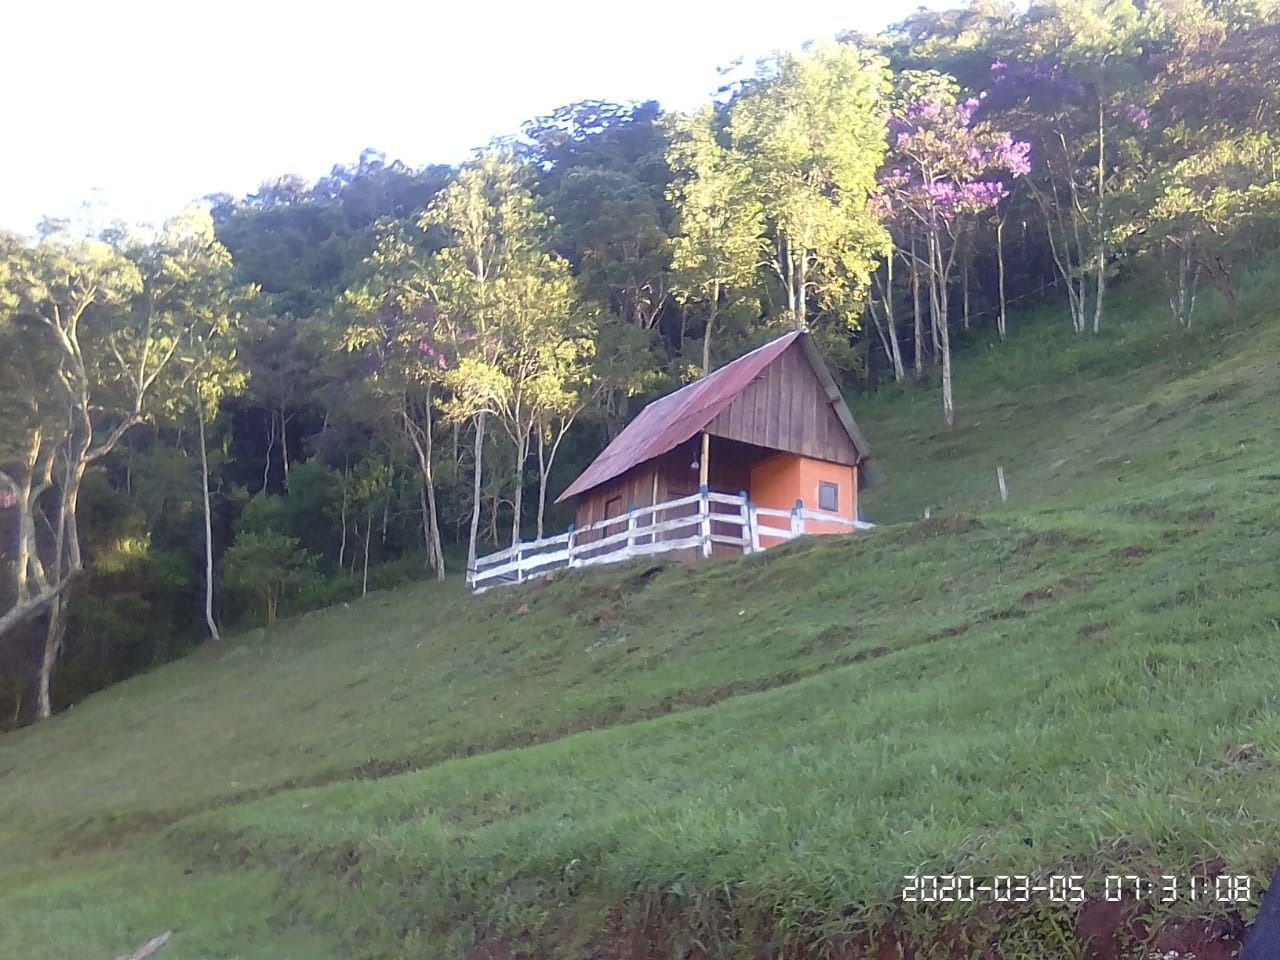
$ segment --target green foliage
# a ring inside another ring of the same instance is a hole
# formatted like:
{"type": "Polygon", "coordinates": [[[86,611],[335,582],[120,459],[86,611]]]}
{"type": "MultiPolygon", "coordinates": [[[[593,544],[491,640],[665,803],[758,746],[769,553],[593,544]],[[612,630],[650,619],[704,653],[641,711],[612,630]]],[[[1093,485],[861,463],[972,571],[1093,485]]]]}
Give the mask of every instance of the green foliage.
{"type": "Polygon", "coordinates": [[[884,102],[890,88],[887,64],[881,57],[848,45],[819,46],[805,55],[779,54],[763,75],[731,104],[729,129],[734,149],[746,157],[751,171],[751,185],[761,201],[774,243],[774,268],[785,290],[788,311],[795,325],[805,326],[818,310],[856,326],[857,304],[886,246],[886,235],[866,203],[876,188],[876,176],[885,154],[884,102]]]}
{"type": "Polygon", "coordinates": [[[224,557],[223,578],[228,587],[260,603],[265,623],[269,626],[275,623],[281,601],[291,592],[309,581],[315,561],[305,549],[300,548],[298,539],[274,532],[246,529],[241,531],[224,557]]]}
{"type": "Polygon", "coordinates": [[[725,133],[719,129],[714,109],[707,107],[694,114],[673,118],[668,162],[674,174],[668,196],[677,210],[677,234],[673,245],[672,264],[676,294],[681,303],[702,303],[707,314],[704,336],[703,373],[709,372],[710,341],[715,320],[722,305],[728,309],[752,294],[767,245],[764,230],[764,209],[753,190],[750,166],[745,157],[720,142],[725,133]]]}
{"type": "MultiPolygon", "coordinates": [[[[878,530],[855,537],[823,537],[743,559],[589,572],[472,599],[452,584],[416,586],[229,639],[221,654],[190,658],[91,698],[55,723],[0,738],[1,953],[39,957],[125,951],[173,925],[177,956],[454,956],[509,947],[560,958],[652,936],[656,953],[745,955],[779,947],[833,952],[894,916],[940,956],[974,915],[900,903],[904,873],[1082,873],[1097,892],[1106,873],[1186,874],[1210,856],[1259,883],[1280,855],[1275,763],[1280,737],[1276,699],[1274,462],[1280,451],[1274,371],[1276,277],[1265,263],[1241,278],[1241,327],[1224,333],[1222,312],[1192,332],[1170,331],[1161,297],[1134,284],[1115,296],[1126,322],[1109,338],[1077,338],[1045,304],[1018,318],[1005,350],[972,349],[956,360],[972,418],[939,438],[931,390],[908,386],[863,397],[858,413],[894,481],[864,498],[878,530]],[[1001,504],[990,464],[1004,464],[1013,496],[1001,504]]],[[[1016,906],[973,933],[1008,956],[1057,957],[1074,948],[1075,907],[1016,906]]],[[[1202,899],[1177,914],[1203,920],[1226,914],[1202,899]]]]}

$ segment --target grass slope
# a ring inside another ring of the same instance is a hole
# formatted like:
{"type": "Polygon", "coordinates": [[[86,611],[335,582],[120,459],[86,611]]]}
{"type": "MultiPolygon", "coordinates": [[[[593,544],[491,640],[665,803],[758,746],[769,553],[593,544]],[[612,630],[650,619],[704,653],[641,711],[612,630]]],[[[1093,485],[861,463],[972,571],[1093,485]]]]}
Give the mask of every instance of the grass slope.
{"type": "MultiPolygon", "coordinates": [[[[752,558],[588,573],[472,599],[453,586],[403,589],[249,634],[100,694],[50,722],[0,739],[0,956],[111,957],[175,927],[165,959],[462,956],[478,942],[492,955],[577,956],[643,932],[651,953],[699,948],[753,956],[762,944],[829,943],[888,919],[905,873],[1185,873],[1207,860],[1262,877],[1280,857],[1280,605],[1274,590],[1280,553],[1280,334],[1270,289],[1259,280],[1246,296],[1247,325],[1176,333],[1139,288],[1115,300],[1111,327],[1100,339],[1071,337],[1060,317],[1028,318],[1010,345],[972,349],[958,365],[960,425],[941,432],[932,391],[889,389],[858,404],[858,415],[892,481],[864,503],[881,528],[868,536],[820,538],[752,558]],[[1000,504],[993,475],[1004,465],[1013,497],[1000,504]]],[[[1062,956],[1072,913],[1046,907],[1000,918],[1005,956],[1062,956]]],[[[893,921],[935,945],[947,914],[922,908],[893,921]]]]}

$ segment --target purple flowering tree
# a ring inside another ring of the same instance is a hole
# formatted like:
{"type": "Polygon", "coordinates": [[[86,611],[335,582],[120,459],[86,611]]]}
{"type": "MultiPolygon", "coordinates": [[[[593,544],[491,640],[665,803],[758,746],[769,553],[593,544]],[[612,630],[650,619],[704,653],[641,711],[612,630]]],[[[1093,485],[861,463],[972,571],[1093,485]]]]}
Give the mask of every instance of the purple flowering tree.
{"type": "Polygon", "coordinates": [[[959,103],[949,91],[936,88],[893,115],[889,123],[891,166],[881,177],[878,204],[882,216],[921,241],[922,250],[912,246],[911,258],[928,291],[931,321],[941,357],[943,415],[948,427],[954,423],[949,317],[949,302],[957,258],[963,239],[982,213],[994,209],[1009,194],[1008,180],[1026,175],[1031,169],[1029,144],[976,119],[980,101],[974,98],[959,103]]]}

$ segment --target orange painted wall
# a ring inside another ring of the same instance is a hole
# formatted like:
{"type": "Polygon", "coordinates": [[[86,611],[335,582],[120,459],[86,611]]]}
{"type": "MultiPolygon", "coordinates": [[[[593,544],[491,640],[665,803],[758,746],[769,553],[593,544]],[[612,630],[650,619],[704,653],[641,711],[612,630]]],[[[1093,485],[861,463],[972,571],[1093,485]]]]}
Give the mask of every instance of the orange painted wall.
{"type": "MultiPolygon", "coordinates": [[[[790,454],[779,454],[755,466],[751,471],[749,494],[752,502],[761,507],[791,511],[799,499],[807,510],[819,510],[818,485],[823,481],[838,484],[838,516],[855,520],[857,513],[857,468],[790,454]]],[[[817,534],[848,533],[848,527],[806,520],[805,532],[817,534]]],[[[759,522],[762,529],[768,526],[789,529],[789,521],[782,518],[762,517],[759,522]]],[[[761,545],[766,547],[779,543],[765,534],[761,545]]]]}

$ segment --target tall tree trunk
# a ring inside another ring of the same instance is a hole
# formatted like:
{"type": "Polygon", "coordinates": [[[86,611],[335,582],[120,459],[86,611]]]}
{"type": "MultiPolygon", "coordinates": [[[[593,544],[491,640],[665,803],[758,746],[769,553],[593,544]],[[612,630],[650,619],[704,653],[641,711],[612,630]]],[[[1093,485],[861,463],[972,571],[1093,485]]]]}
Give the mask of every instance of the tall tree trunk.
{"type": "Polygon", "coordinates": [[[702,363],[702,376],[707,376],[711,371],[711,348],[713,328],[718,315],[718,301],[720,290],[719,282],[714,282],[709,305],[709,311],[703,340],[702,363]]]}
{"type": "Polygon", "coordinates": [[[541,540],[544,535],[544,523],[546,494],[548,482],[548,466],[546,462],[545,447],[541,426],[539,426],[538,442],[539,494],[536,524],[536,539],[541,540]]]}
{"type": "Polygon", "coordinates": [[[930,286],[932,323],[933,333],[939,344],[942,368],[942,402],[944,421],[949,428],[954,425],[954,408],[951,355],[948,324],[947,285],[947,273],[939,237],[931,233],[929,239],[929,251],[932,267],[932,282],[930,286]]]}
{"type": "Polygon", "coordinates": [[[288,487],[290,466],[289,459],[289,452],[287,434],[287,424],[289,419],[286,414],[284,406],[282,403],[279,413],[280,435],[282,454],[283,482],[286,491],[288,487]]]}
{"type": "Polygon", "coordinates": [[[424,548],[427,554],[425,564],[427,571],[435,574],[437,580],[441,579],[441,568],[435,547],[434,527],[431,511],[427,498],[427,486],[424,480],[420,485],[420,508],[424,540],[424,548]]]}
{"type": "Polygon", "coordinates": [[[373,511],[371,503],[366,510],[366,524],[363,542],[363,554],[362,597],[367,595],[368,587],[368,574],[372,533],[373,511]]]}
{"type": "MultiPolygon", "coordinates": [[[[37,720],[48,719],[52,714],[51,691],[51,678],[60,653],[65,629],[64,619],[65,593],[60,590],[52,599],[46,613],[45,635],[38,677],[37,698],[37,720]]],[[[51,567],[54,583],[61,581],[66,560],[69,510],[74,508],[69,499],[72,494],[71,442],[69,439],[64,475],[58,491],[59,501],[51,567]]]]}
{"type": "Polygon", "coordinates": [[[384,498],[384,505],[381,526],[381,534],[380,539],[383,544],[386,544],[389,519],[390,508],[393,490],[394,476],[394,460],[390,455],[388,464],[389,470],[386,494],[384,498]]]}
{"type": "Polygon", "coordinates": [[[475,417],[475,433],[473,461],[472,508],[468,544],[467,572],[474,572],[480,521],[481,503],[482,461],[486,414],[482,412],[475,417]]]}
{"type": "Polygon", "coordinates": [[[970,274],[968,261],[966,260],[962,274],[962,325],[965,331],[969,331],[971,327],[970,322],[970,274]]]}
{"type": "Polygon", "coordinates": [[[424,536],[429,569],[433,570],[438,581],[444,581],[445,567],[442,548],[436,497],[434,487],[434,428],[431,415],[431,397],[429,391],[423,405],[425,424],[420,426],[411,418],[407,406],[401,411],[405,430],[417,455],[422,480],[421,497],[423,508],[424,536]]]}
{"type": "Polygon", "coordinates": [[[924,345],[921,289],[920,291],[919,269],[916,239],[913,231],[911,238],[910,246],[911,266],[911,281],[913,305],[914,340],[914,370],[916,377],[922,376],[924,345]]]}
{"type": "Polygon", "coordinates": [[[511,540],[512,547],[521,542],[520,537],[523,501],[523,489],[524,463],[528,455],[528,433],[515,441],[515,484],[513,500],[513,514],[511,540]]]}
{"type": "Polygon", "coordinates": [[[997,324],[999,339],[1003,342],[1006,338],[1006,311],[1005,268],[1003,234],[1005,218],[1003,212],[997,214],[996,223],[996,251],[997,255],[999,310],[997,317],[997,324]]]}
{"type": "Polygon", "coordinates": [[[204,613],[211,640],[215,643],[220,642],[220,634],[214,618],[214,565],[211,523],[211,503],[210,496],[205,417],[203,404],[197,396],[196,403],[201,462],[202,500],[203,506],[205,577],[204,613]]]}
{"type": "Polygon", "coordinates": [[[797,313],[795,319],[795,327],[802,330],[806,328],[807,322],[807,283],[809,255],[807,249],[802,249],[797,270],[797,289],[796,293],[797,313]]]}
{"type": "Polygon", "coordinates": [[[939,314],[945,311],[948,292],[945,287],[940,291],[936,291],[936,281],[932,286],[930,304],[930,313],[931,317],[930,332],[934,360],[935,364],[941,361],[941,344],[939,336],[939,314]]]}
{"type": "Polygon", "coordinates": [[[1097,189],[1098,196],[1096,254],[1096,277],[1095,306],[1093,320],[1093,333],[1098,335],[1103,312],[1106,278],[1105,170],[1105,114],[1101,91],[1099,91],[1098,124],[1098,138],[1097,189]]]}
{"type": "Polygon", "coordinates": [[[349,462],[344,462],[344,467],[342,485],[342,497],[340,514],[341,524],[341,534],[338,564],[340,569],[344,568],[348,531],[347,514],[349,491],[349,462]]]}
{"type": "Polygon", "coordinates": [[[44,647],[42,654],[38,680],[37,719],[46,719],[52,715],[51,690],[51,677],[62,649],[65,633],[65,616],[71,588],[70,576],[82,568],[77,527],[75,522],[79,490],[87,464],[86,455],[90,440],[87,426],[80,434],[74,433],[67,443],[62,481],[58,489],[59,502],[53,550],[52,581],[63,585],[48,605],[44,647]]]}
{"type": "Polygon", "coordinates": [[[38,679],[37,719],[42,720],[47,719],[52,715],[51,692],[51,679],[62,645],[65,633],[64,600],[60,594],[55,596],[48,609],[44,643],[38,679]]]}
{"type": "MultiPolygon", "coordinates": [[[[880,289],[887,328],[887,335],[882,334],[882,340],[885,345],[887,354],[893,368],[895,381],[902,381],[906,376],[896,329],[895,310],[893,300],[893,286],[894,282],[893,265],[894,256],[892,252],[886,259],[886,272],[884,284],[880,286],[879,273],[876,274],[876,282],[880,289]]],[[[872,306],[871,311],[873,319],[877,319],[872,306]]]]}
{"type": "Polygon", "coordinates": [[[269,414],[268,437],[268,443],[263,474],[262,486],[261,490],[265,494],[268,486],[271,461],[271,456],[274,450],[276,437],[275,422],[275,413],[273,409],[269,414]]]}
{"type": "Polygon", "coordinates": [[[778,248],[778,271],[787,295],[787,309],[792,319],[793,327],[796,323],[797,311],[794,276],[795,268],[790,247],[785,234],[779,237],[778,248]]]}

